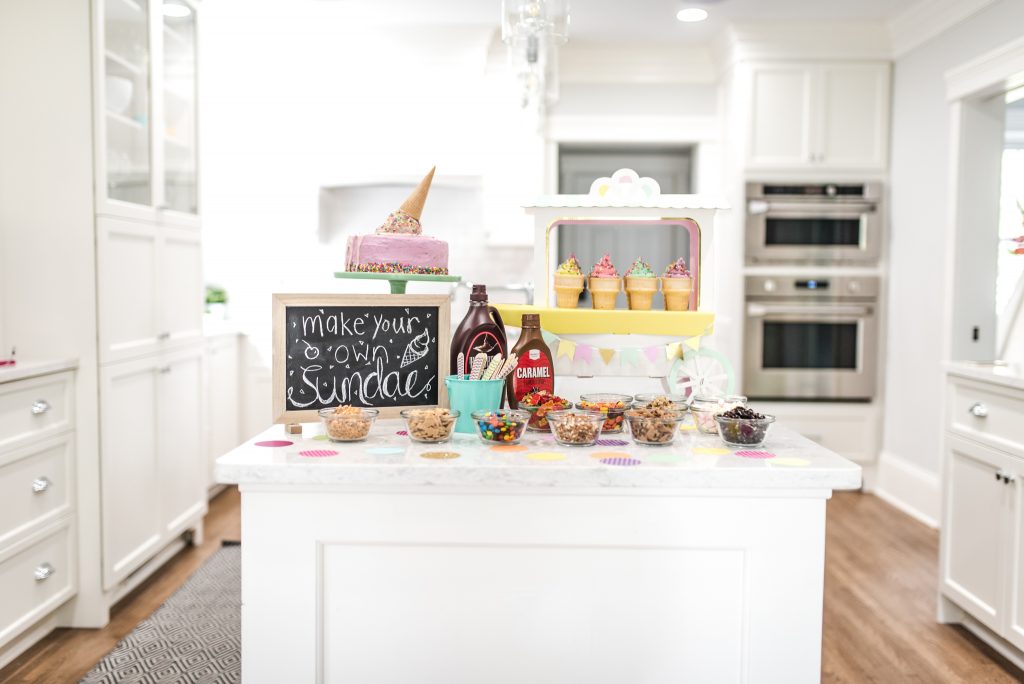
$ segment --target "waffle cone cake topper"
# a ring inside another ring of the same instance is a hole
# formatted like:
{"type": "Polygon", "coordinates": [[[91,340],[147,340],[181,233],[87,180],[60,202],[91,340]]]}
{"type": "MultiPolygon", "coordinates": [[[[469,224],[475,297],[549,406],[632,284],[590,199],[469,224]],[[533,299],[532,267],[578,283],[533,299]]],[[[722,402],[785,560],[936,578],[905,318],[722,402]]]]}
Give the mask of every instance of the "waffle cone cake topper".
{"type": "Polygon", "coordinates": [[[422,211],[429,192],[436,167],[432,167],[428,174],[423,178],[417,187],[403,203],[400,208],[400,210],[417,219],[421,218],[422,211]]]}
{"type": "Polygon", "coordinates": [[[391,213],[383,224],[376,231],[377,235],[392,234],[420,235],[422,231],[420,219],[430,188],[436,167],[433,167],[397,211],[391,213]]]}

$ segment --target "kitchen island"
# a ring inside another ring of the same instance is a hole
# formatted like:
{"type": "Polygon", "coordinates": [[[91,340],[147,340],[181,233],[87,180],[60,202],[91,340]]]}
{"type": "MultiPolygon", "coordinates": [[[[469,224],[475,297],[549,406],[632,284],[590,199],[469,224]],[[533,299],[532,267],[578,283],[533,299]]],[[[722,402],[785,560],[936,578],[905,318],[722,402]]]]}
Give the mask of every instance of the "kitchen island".
{"type": "Polygon", "coordinates": [[[820,674],[826,500],[833,490],[860,487],[860,467],[778,425],[762,448],[745,451],[728,450],[717,437],[686,431],[669,447],[640,447],[627,435],[606,435],[597,447],[563,448],[549,435],[528,434],[519,446],[490,447],[468,434],[439,445],[411,444],[400,421],[380,420],[366,442],[326,442],[319,425],[304,425],[304,435],[286,435],[283,426],[273,427],[217,460],[217,480],[240,485],[242,500],[242,667],[245,682],[532,682],[815,682],[820,674]]]}

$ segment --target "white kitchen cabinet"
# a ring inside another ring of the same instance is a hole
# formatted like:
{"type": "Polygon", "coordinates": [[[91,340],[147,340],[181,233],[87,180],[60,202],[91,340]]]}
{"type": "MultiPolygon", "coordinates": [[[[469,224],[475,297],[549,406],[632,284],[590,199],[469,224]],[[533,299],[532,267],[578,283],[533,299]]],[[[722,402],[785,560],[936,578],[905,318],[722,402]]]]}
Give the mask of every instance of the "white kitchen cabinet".
{"type": "Polygon", "coordinates": [[[93,44],[95,69],[94,116],[96,195],[97,214],[183,225],[198,225],[198,205],[196,113],[197,72],[196,64],[197,26],[195,5],[187,0],[175,0],[173,4],[183,16],[170,16],[161,0],[97,0],[94,4],[93,44]]]}
{"type": "Polygon", "coordinates": [[[207,472],[210,485],[214,485],[214,466],[217,458],[238,446],[241,442],[240,383],[240,367],[239,338],[236,333],[209,337],[206,344],[207,374],[206,412],[207,418],[207,472]]]}
{"type": "Polygon", "coordinates": [[[202,445],[203,421],[201,396],[202,376],[202,346],[195,345],[186,349],[108,365],[101,369],[100,389],[102,398],[101,436],[104,584],[108,589],[123,579],[184,530],[196,525],[206,511],[206,470],[202,445]]]}
{"type": "Polygon", "coordinates": [[[887,164],[887,146],[889,111],[889,64],[876,62],[824,63],[784,62],[751,65],[749,69],[750,87],[750,127],[747,148],[747,166],[751,169],[884,169],[887,164]]]}
{"type": "Polygon", "coordinates": [[[97,221],[97,273],[100,352],[101,363],[108,363],[151,354],[200,339],[202,334],[203,277],[200,236],[190,229],[101,216],[97,221]]]}

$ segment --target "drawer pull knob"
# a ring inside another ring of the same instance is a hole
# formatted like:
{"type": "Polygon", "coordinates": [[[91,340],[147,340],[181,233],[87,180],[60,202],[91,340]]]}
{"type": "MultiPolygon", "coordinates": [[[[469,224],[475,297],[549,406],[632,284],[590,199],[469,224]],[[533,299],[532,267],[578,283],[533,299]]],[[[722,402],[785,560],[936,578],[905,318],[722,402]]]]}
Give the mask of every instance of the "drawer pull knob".
{"type": "Polygon", "coordinates": [[[35,568],[34,573],[35,580],[38,582],[44,581],[50,577],[55,573],[54,567],[49,563],[45,562],[35,568]]]}
{"type": "Polygon", "coordinates": [[[162,332],[157,335],[158,339],[162,341],[170,339],[172,333],[168,332],[162,332]]]}
{"type": "Polygon", "coordinates": [[[42,493],[49,489],[52,483],[47,477],[43,476],[33,480],[32,487],[33,492],[37,494],[42,493]]]}
{"type": "Polygon", "coordinates": [[[985,418],[989,415],[989,410],[987,406],[981,403],[974,403],[969,409],[969,413],[974,416],[980,418],[985,418]]]}
{"type": "Polygon", "coordinates": [[[32,405],[31,410],[33,415],[39,415],[47,413],[51,409],[51,405],[44,399],[40,399],[35,401],[32,405]]]}

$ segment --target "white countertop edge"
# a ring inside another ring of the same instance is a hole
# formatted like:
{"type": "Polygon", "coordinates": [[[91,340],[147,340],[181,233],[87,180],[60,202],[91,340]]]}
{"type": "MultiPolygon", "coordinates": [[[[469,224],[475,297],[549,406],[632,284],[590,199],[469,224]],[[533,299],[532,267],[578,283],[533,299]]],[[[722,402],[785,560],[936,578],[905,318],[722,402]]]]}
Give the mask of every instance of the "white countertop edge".
{"type": "Polygon", "coordinates": [[[1019,364],[997,365],[980,365],[974,362],[957,361],[945,363],[945,367],[947,374],[954,376],[1002,386],[1011,388],[1024,390],[1024,365],[1019,364]]]}
{"type": "Polygon", "coordinates": [[[54,360],[26,361],[19,360],[14,367],[0,367],[0,384],[71,370],[77,369],[79,360],[72,358],[54,360]]]}

